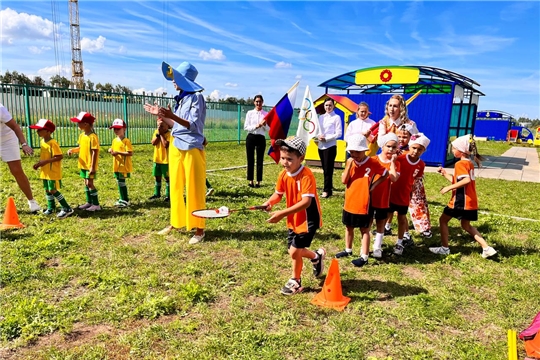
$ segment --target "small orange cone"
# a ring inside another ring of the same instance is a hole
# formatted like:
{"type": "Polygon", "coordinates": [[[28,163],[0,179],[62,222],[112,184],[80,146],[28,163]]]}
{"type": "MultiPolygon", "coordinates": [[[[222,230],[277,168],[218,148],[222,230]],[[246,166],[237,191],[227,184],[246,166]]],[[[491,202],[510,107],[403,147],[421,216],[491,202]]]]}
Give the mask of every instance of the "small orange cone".
{"type": "Polygon", "coordinates": [[[339,269],[339,265],[337,259],[332,259],[332,260],[322,291],[313,298],[311,302],[312,304],[335,309],[335,310],[342,311],[351,300],[349,297],[343,296],[339,269]]]}
{"type": "Polygon", "coordinates": [[[20,223],[16,208],[15,203],[12,197],[9,197],[6,207],[2,224],[0,224],[0,229],[4,230],[7,229],[18,228],[22,228],[25,226],[21,223],[20,223]]]}

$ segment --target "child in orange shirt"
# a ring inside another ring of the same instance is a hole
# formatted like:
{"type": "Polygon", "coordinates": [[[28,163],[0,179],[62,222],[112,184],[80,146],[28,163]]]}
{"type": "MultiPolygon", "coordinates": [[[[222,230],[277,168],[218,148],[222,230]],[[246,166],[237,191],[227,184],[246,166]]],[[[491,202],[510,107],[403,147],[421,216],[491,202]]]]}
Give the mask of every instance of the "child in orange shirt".
{"type": "Polygon", "coordinates": [[[282,295],[292,295],[302,291],[301,278],[304,257],[311,259],[314,276],[318,277],[322,274],[324,265],[323,261],[326,254],[325,248],[320,248],[315,252],[308,249],[316,232],[322,225],[322,215],[317,194],[315,178],[311,170],[302,165],[306,150],[306,145],[303,140],[295,136],[282,140],[277,140],[276,145],[280,147],[280,160],[284,170],[279,174],[274,194],[263,204],[269,212],[275,204],[279,203],[285,194],[287,207],[283,210],[275,211],[270,214],[271,216],[267,221],[275,224],[285,217],[287,218],[288,236],[288,252],[292,260],[292,277],[281,290],[282,295]]]}
{"type": "Polygon", "coordinates": [[[447,173],[445,169],[439,167],[438,172],[453,184],[440,189],[442,195],[452,190],[452,197],[449,203],[445,208],[439,220],[442,246],[429,248],[430,251],[436,254],[447,255],[451,253],[448,245],[449,231],[448,224],[451,219],[455,218],[461,221],[461,227],[471,235],[483,248],[482,257],[487,258],[491,257],[497,254],[496,250],[489,246],[477,229],[470,224],[471,221],[476,221],[478,217],[478,202],[475,184],[474,165],[471,158],[479,165],[483,157],[477,153],[476,146],[472,135],[465,135],[455,139],[452,143],[452,152],[455,157],[461,159],[455,164],[453,176],[447,173]]]}
{"type": "Polygon", "coordinates": [[[390,209],[389,203],[391,184],[399,179],[400,164],[396,162],[397,156],[398,138],[396,134],[392,133],[388,133],[378,139],[377,143],[382,152],[378,155],[373,157],[389,172],[389,176],[373,190],[371,194],[370,215],[370,229],[375,217],[376,225],[375,239],[373,249],[373,258],[382,258],[382,245],[384,234],[384,229],[390,209]]]}
{"type": "Polygon", "coordinates": [[[358,267],[364,266],[368,261],[370,238],[369,230],[370,222],[369,207],[371,195],[371,191],[387,178],[387,170],[375,159],[366,156],[366,151],[369,150],[366,138],[363,135],[355,134],[349,137],[346,150],[350,153],[350,157],[347,161],[342,177],[342,183],[346,185],[345,196],[345,200],[342,215],[342,222],[346,226],[345,239],[345,250],[336,254],[336,258],[352,256],[352,248],[354,236],[354,228],[360,228],[362,236],[362,246],[360,257],[352,261],[352,264],[358,267]],[[379,180],[373,181],[376,175],[380,176],[379,180]]]}
{"type": "Polygon", "coordinates": [[[420,158],[429,145],[430,141],[424,134],[418,133],[409,143],[409,152],[398,157],[398,161],[400,164],[400,175],[398,180],[392,184],[390,196],[390,212],[398,212],[398,239],[393,252],[397,255],[402,255],[404,249],[403,238],[408,226],[407,213],[411,197],[412,186],[416,178],[422,177],[424,172],[425,164],[420,158]]]}

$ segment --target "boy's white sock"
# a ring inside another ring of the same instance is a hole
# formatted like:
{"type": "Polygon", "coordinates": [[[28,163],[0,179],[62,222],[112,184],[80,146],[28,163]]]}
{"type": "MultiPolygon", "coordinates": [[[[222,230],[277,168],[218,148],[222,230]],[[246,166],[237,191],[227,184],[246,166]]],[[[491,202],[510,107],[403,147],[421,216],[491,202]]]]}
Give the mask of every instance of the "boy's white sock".
{"type": "Polygon", "coordinates": [[[368,259],[368,255],[364,254],[361,254],[361,258],[367,261],[368,259]]]}
{"type": "Polygon", "coordinates": [[[385,229],[388,230],[392,229],[391,228],[391,224],[390,223],[386,223],[385,225],[385,229]]]}
{"type": "Polygon", "coordinates": [[[352,248],[346,248],[345,250],[347,251],[345,252],[352,253],[353,249],[352,251],[352,248]]]}
{"type": "Polygon", "coordinates": [[[380,249],[382,248],[382,244],[384,235],[383,233],[376,233],[374,244],[374,249],[380,249]]]}

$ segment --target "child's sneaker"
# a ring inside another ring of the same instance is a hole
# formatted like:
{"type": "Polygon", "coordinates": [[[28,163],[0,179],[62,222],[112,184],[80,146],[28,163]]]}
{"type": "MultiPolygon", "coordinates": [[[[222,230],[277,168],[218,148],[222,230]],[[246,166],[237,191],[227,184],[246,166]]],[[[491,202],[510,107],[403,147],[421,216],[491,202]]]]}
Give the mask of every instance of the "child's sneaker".
{"type": "Polygon", "coordinates": [[[392,231],[390,227],[390,229],[386,229],[385,227],[384,231],[384,235],[386,236],[390,236],[392,235],[392,231]]]}
{"type": "Polygon", "coordinates": [[[208,188],[207,193],[206,191],[206,195],[207,197],[213,195],[215,191],[216,190],[212,188],[208,188]]]}
{"type": "Polygon", "coordinates": [[[93,205],[90,203],[86,203],[84,204],[79,206],[78,209],[83,210],[85,210],[91,207],[93,205]]]}
{"type": "Polygon", "coordinates": [[[170,201],[170,197],[164,197],[163,200],[165,203],[169,203],[170,201]]]}
{"type": "Polygon", "coordinates": [[[41,208],[35,199],[31,199],[33,200],[28,200],[29,209],[31,213],[35,213],[41,210],[41,208]]]}
{"type": "Polygon", "coordinates": [[[128,207],[130,205],[129,201],[126,201],[121,199],[117,201],[114,205],[116,207],[123,207],[121,208],[128,207]]]}
{"type": "Polygon", "coordinates": [[[45,215],[50,215],[54,214],[55,210],[53,209],[46,208],[48,209],[44,209],[42,213],[45,215]]]}
{"type": "Polygon", "coordinates": [[[147,199],[149,200],[153,200],[158,199],[162,196],[158,195],[155,195],[156,194],[152,195],[152,196],[147,199]]]}
{"type": "Polygon", "coordinates": [[[340,258],[345,257],[352,256],[352,252],[353,251],[349,252],[345,250],[344,250],[340,252],[335,255],[336,258],[340,258]]]}
{"type": "Polygon", "coordinates": [[[99,205],[92,205],[89,207],[85,209],[88,211],[93,212],[101,210],[101,206],[99,205]]]}
{"type": "Polygon", "coordinates": [[[322,273],[324,269],[324,259],[326,254],[326,250],[323,248],[319,248],[315,253],[319,256],[315,259],[311,260],[313,267],[313,274],[315,277],[319,277],[322,273]]]}
{"type": "Polygon", "coordinates": [[[368,260],[361,257],[358,257],[360,258],[351,261],[352,264],[357,267],[361,267],[367,264],[368,262],[368,260]]]}
{"type": "Polygon", "coordinates": [[[302,291],[304,289],[301,285],[301,281],[300,279],[298,280],[290,278],[288,281],[285,285],[281,290],[281,294],[286,295],[293,295],[302,291]]]}
{"type": "Polygon", "coordinates": [[[427,231],[422,232],[422,236],[425,238],[430,238],[432,237],[432,233],[431,230],[427,230],[427,231]]]}
{"type": "Polygon", "coordinates": [[[449,248],[445,248],[441,246],[442,247],[430,247],[429,249],[432,253],[442,255],[448,255],[450,254],[450,250],[449,248]]]}
{"type": "Polygon", "coordinates": [[[396,255],[400,255],[400,256],[402,255],[404,250],[404,246],[400,244],[396,244],[393,250],[393,253],[396,255]]]}
{"type": "Polygon", "coordinates": [[[378,259],[382,258],[383,253],[382,249],[374,249],[372,255],[373,257],[378,259]]]}
{"type": "Polygon", "coordinates": [[[404,236],[402,243],[403,247],[408,248],[406,247],[411,247],[415,246],[415,243],[412,238],[410,234],[409,233],[405,233],[404,236]]]}
{"type": "Polygon", "coordinates": [[[497,252],[494,248],[490,247],[488,247],[484,249],[482,253],[482,257],[486,259],[491,257],[497,254],[497,252]]]}
{"type": "Polygon", "coordinates": [[[74,213],[74,210],[70,208],[62,208],[62,209],[57,215],[57,216],[59,219],[63,219],[69,216],[74,213]]]}

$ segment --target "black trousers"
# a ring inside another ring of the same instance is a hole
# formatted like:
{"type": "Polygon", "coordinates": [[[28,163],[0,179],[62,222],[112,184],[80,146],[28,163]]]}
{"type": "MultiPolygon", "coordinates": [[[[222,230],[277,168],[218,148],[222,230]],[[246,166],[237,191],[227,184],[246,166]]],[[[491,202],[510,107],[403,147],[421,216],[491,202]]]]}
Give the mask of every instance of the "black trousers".
{"type": "Polygon", "coordinates": [[[321,164],[323,169],[323,173],[324,181],[323,191],[331,195],[333,191],[333,175],[335,159],[337,154],[337,146],[333,146],[329,148],[324,150],[318,149],[319,156],[321,160],[321,164]]]}
{"type": "Polygon", "coordinates": [[[262,181],[263,173],[263,165],[264,155],[266,147],[266,140],[264,135],[248,134],[246,140],[247,169],[247,181],[254,181],[255,151],[257,154],[257,161],[256,165],[257,173],[257,181],[260,182],[262,181]]]}

